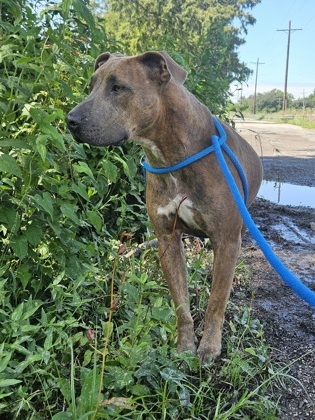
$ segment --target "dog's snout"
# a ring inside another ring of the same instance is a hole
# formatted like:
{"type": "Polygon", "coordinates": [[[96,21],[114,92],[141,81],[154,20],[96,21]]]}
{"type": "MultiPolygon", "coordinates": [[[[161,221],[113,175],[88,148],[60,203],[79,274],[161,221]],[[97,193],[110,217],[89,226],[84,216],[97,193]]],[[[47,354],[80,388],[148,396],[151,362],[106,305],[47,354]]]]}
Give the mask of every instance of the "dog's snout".
{"type": "Polygon", "coordinates": [[[66,117],[66,121],[68,128],[72,131],[76,130],[80,125],[84,119],[83,117],[77,114],[72,111],[70,111],[66,117]]]}

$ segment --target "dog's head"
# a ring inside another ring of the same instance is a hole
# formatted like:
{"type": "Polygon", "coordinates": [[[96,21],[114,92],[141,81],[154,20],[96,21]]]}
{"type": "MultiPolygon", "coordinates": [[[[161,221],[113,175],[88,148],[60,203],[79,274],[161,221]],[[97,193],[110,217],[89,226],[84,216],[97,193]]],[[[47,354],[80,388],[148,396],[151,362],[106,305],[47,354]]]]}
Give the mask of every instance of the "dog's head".
{"type": "Polygon", "coordinates": [[[114,145],[122,145],[130,138],[143,138],[151,131],[160,117],[164,107],[163,100],[167,87],[171,85],[180,85],[184,83],[187,74],[185,70],[181,67],[167,54],[163,52],[149,52],[133,57],[124,56],[118,53],[113,54],[104,53],[99,56],[95,63],[95,71],[91,79],[91,90],[88,97],[68,113],[66,120],[70,130],[77,141],[99,146],[114,145]]]}

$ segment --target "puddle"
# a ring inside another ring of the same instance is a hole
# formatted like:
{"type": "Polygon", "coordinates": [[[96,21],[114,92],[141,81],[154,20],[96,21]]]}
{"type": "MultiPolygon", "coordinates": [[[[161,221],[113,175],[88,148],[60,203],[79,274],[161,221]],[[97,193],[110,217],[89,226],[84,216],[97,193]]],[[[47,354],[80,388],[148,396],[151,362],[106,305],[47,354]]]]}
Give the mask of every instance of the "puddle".
{"type": "Polygon", "coordinates": [[[283,205],[300,206],[315,207],[315,187],[312,187],[296,185],[274,181],[266,181],[264,180],[261,186],[259,191],[258,196],[268,200],[275,203],[283,205]]]}

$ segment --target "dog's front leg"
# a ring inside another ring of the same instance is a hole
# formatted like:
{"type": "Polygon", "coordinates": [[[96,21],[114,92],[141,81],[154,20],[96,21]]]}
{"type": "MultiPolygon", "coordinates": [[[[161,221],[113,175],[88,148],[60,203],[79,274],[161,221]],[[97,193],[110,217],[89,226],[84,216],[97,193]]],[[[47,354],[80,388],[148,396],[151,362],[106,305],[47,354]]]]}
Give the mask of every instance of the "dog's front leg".
{"type": "Polygon", "coordinates": [[[162,268],[170,291],[171,296],[175,304],[177,320],[177,330],[178,334],[176,347],[178,352],[189,351],[196,353],[196,346],[193,321],[190,311],[190,305],[188,291],[185,259],[181,235],[178,231],[173,231],[171,234],[162,236],[158,238],[160,259],[162,268]]]}
{"type": "Polygon", "coordinates": [[[241,234],[235,239],[228,242],[220,242],[219,246],[214,246],[214,253],[213,276],[211,292],[205,317],[205,323],[203,335],[197,352],[201,360],[202,364],[207,364],[211,358],[217,358],[221,353],[221,347],[222,331],[226,306],[230,295],[236,262],[239,255],[241,242],[241,234]]]}

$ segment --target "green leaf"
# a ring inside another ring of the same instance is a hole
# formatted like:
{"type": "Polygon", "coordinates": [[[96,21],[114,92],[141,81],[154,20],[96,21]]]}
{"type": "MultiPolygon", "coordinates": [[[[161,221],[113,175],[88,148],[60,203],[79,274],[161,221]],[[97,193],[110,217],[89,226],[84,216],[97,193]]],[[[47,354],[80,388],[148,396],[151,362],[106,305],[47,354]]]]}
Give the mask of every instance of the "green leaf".
{"type": "Polygon", "coordinates": [[[0,140],[0,148],[4,147],[8,147],[16,149],[20,149],[31,150],[31,148],[24,140],[16,139],[10,139],[8,140],[0,140]]]}
{"type": "Polygon", "coordinates": [[[60,390],[63,396],[69,405],[71,405],[71,390],[70,381],[67,379],[60,377],[58,383],[59,381],[59,384],[60,390]]]}
{"type": "Polygon", "coordinates": [[[17,321],[21,319],[24,309],[24,302],[22,302],[22,303],[18,305],[11,315],[11,320],[13,321],[17,321]]]}
{"type": "Polygon", "coordinates": [[[72,5],[75,11],[77,12],[78,16],[86,22],[90,28],[94,28],[95,24],[95,21],[91,12],[86,6],[82,0],[72,0],[72,5]]]}
{"type": "Polygon", "coordinates": [[[19,265],[17,269],[17,276],[20,280],[24,288],[26,287],[32,277],[32,273],[30,271],[30,265],[28,264],[23,264],[23,263],[19,265]]]}
{"type": "Polygon", "coordinates": [[[78,163],[80,164],[74,164],[73,167],[78,173],[84,173],[90,177],[90,178],[94,180],[94,176],[91,170],[87,164],[87,163],[82,161],[78,163]]]}
{"type": "Polygon", "coordinates": [[[81,392],[80,405],[80,409],[82,413],[86,412],[94,407],[97,401],[97,400],[101,379],[100,371],[99,373],[96,369],[93,369],[85,376],[81,392]]]}
{"type": "Polygon", "coordinates": [[[89,221],[93,226],[96,229],[97,233],[100,233],[103,223],[102,219],[98,213],[97,211],[90,211],[87,213],[87,217],[89,221]]]}
{"type": "Polygon", "coordinates": [[[148,387],[144,385],[138,384],[134,384],[136,385],[132,386],[132,394],[136,396],[142,396],[150,393],[150,391],[148,387]]]}
{"type": "Polygon", "coordinates": [[[15,238],[11,240],[10,245],[14,252],[16,256],[22,260],[23,259],[27,256],[28,252],[28,244],[27,239],[25,236],[21,236],[19,237],[15,237],[15,238]]]}
{"type": "Polygon", "coordinates": [[[86,187],[82,182],[78,182],[77,184],[73,183],[71,185],[71,189],[82,197],[86,200],[89,201],[89,197],[87,192],[86,187]]]}
{"type": "Polygon", "coordinates": [[[68,412],[62,412],[55,414],[52,418],[52,420],[68,420],[73,418],[73,417],[72,413],[68,412]]]}
{"type": "MultiPolygon", "coordinates": [[[[0,267],[0,277],[1,277],[5,274],[6,270],[10,268],[11,264],[9,263],[6,264],[0,267]]],[[[1,286],[0,288],[1,290],[1,286]]]]}
{"type": "Polygon", "coordinates": [[[48,330],[44,343],[44,349],[48,351],[49,350],[52,348],[53,335],[53,331],[52,330],[48,330]]]}
{"type": "Polygon", "coordinates": [[[133,157],[131,156],[130,155],[126,161],[126,163],[128,168],[128,172],[126,171],[125,170],[127,177],[128,175],[129,179],[133,180],[137,172],[138,168],[133,157]]]}
{"type": "Polygon", "coordinates": [[[133,372],[127,370],[118,366],[107,366],[107,370],[109,378],[111,379],[111,383],[109,383],[109,388],[115,389],[117,391],[134,384],[133,372]]]}
{"type": "MultiPolygon", "coordinates": [[[[62,153],[66,150],[63,137],[51,123],[51,121],[47,121],[46,123],[41,125],[41,131],[46,134],[48,138],[52,140],[55,147],[56,146],[62,153]]],[[[49,120],[53,118],[55,117],[53,115],[49,115],[49,120]]]]}
{"type": "Polygon", "coordinates": [[[163,306],[165,307],[153,307],[152,310],[152,318],[158,321],[162,321],[169,320],[173,313],[173,312],[170,308],[163,306]]]}
{"type": "Polygon", "coordinates": [[[40,155],[43,162],[46,160],[47,150],[46,144],[47,144],[49,137],[46,135],[39,135],[36,139],[36,149],[39,154],[40,155]]]}
{"type": "Polygon", "coordinates": [[[235,334],[237,331],[235,324],[231,321],[230,320],[229,325],[233,333],[235,334]]]}
{"type": "Polygon", "coordinates": [[[13,233],[15,233],[19,230],[20,224],[20,217],[18,213],[14,208],[1,206],[0,217],[0,222],[2,222],[7,228],[7,229],[13,233]]]}
{"type": "Polygon", "coordinates": [[[30,318],[41,306],[42,304],[38,301],[33,300],[30,298],[27,303],[28,303],[29,308],[24,312],[21,318],[22,320],[26,320],[30,318]]]}
{"type": "Polygon", "coordinates": [[[256,356],[256,350],[253,348],[246,348],[245,351],[250,354],[254,356],[256,356]]]}
{"type": "Polygon", "coordinates": [[[28,241],[31,245],[36,246],[39,244],[42,238],[42,234],[43,234],[41,226],[39,224],[31,223],[33,224],[29,225],[25,232],[25,235],[28,241]]]}
{"type": "Polygon", "coordinates": [[[5,58],[10,57],[10,58],[15,56],[18,54],[13,52],[16,48],[17,47],[13,44],[6,43],[6,44],[1,45],[0,50],[0,63],[2,63],[5,58]]]}
{"type": "Polygon", "coordinates": [[[51,196],[48,192],[44,192],[42,196],[38,194],[35,195],[33,199],[34,199],[35,203],[37,203],[43,210],[49,214],[52,220],[53,220],[53,200],[51,196]]]}
{"type": "Polygon", "coordinates": [[[183,372],[170,368],[164,368],[164,369],[160,371],[160,373],[163,379],[174,382],[180,382],[180,381],[185,379],[185,376],[183,372]]]}
{"type": "Polygon", "coordinates": [[[4,356],[0,362],[0,373],[3,372],[6,368],[8,364],[11,359],[11,353],[9,353],[4,356]]]}
{"type": "Polygon", "coordinates": [[[102,163],[106,176],[107,177],[109,182],[116,183],[117,179],[118,172],[117,171],[117,167],[111,162],[107,160],[105,161],[102,162],[102,163]]]}
{"type": "Polygon", "coordinates": [[[22,382],[21,380],[13,379],[0,379],[0,387],[6,387],[10,386],[15,385],[22,382]]]}
{"type": "Polygon", "coordinates": [[[16,372],[20,374],[30,365],[33,365],[35,361],[36,362],[44,360],[43,359],[43,355],[38,353],[36,354],[29,354],[25,360],[18,364],[18,365],[16,368],[16,372]]]}
{"type": "Polygon", "coordinates": [[[75,224],[80,225],[81,223],[81,222],[76,213],[78,209],[78,206],[69,203],[65,203],[60,206],[61,211],[63,214],[65,216],[74,222],[75,224]]]}
{"type": "Polygon", "coordinates": [[[11,155],[5,154],[1,153],[3,154],[0,154],[0,172],[4,172],[18,177],[18,178],[22,178],[22,173],[20,168],[16,162],[16,161],[11,155]]]}

